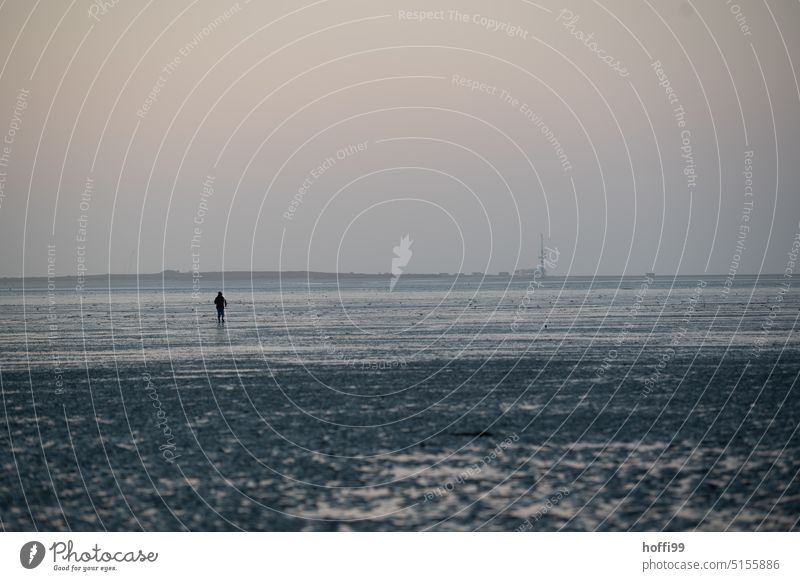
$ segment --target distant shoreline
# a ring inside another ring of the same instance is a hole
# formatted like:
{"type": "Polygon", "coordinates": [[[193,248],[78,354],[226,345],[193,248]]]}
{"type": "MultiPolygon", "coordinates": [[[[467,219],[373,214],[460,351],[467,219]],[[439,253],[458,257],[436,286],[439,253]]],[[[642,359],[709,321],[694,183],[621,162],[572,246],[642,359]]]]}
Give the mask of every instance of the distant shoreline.
{"type": "MultiPolygon", "coordinates": [[[[248,280],[252,278],[281,280],[286,279],[303,279],[308,278],[316,280],[355,279],[383,279],[391,276],[391,273],[337,273],[312,271],[217,271],[200,273],[200,280],[248,280]]],[[[109,279],[113,282],[142,280],[147,281],[159,280],[180,282],[185,281],[192,283],[193,273],[171,270],[161,272],[138,274],[98,274],[86,275],[82,277],[85,281],[104,281],[109,279]]],[[[443,279],[464,278],[473,279],[488,278],[497,279],[516,278],[521,280],[533,278],[533,274],[489,273],[440,273],[434,274],[416,273],[407,273],[402,277],[412,279],[443,279]]],[[[568,276],[562,275],[548,275],[544,280],[558,281],[569,280],[606,280],[643,279],[647,273],[640,274],[612,275],[573,274],[568,276]]],[[[68,282],[77,280],[78,275],[60,275],[55,277],[39,276],[13,277],[0,277],[0,284],[27,282],[45,282],[49,281],[68,282]]],[[[728,274],[690,274],[686,275],[656,274],[655,279],[663,280],[678,279],[707,279],[726,278],[728,274]]],[[[783,275],[778,273],[748,274],[739,273],[736,278],[779,278],[783,275]]]]}

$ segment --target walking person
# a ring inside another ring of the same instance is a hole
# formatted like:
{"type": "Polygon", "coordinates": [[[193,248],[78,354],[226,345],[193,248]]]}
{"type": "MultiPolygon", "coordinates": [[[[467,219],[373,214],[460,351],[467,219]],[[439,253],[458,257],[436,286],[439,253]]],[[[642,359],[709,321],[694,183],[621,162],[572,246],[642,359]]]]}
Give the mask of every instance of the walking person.
{"type": "Polygon", "coordinates": [[[227,306],[227,302],[223,295],[221,291],[219,291],[218,294],[214,300],[214,304],[216,305],[218,321],[218,324],[224,324],[225,320],[225,309],[227,306]]]}

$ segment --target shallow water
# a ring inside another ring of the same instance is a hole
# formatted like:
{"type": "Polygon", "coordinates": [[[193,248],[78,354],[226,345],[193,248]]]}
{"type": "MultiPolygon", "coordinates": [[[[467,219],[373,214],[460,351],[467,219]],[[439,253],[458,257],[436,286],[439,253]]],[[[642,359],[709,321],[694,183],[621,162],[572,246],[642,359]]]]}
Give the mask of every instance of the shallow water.
{"type": "Polygon", "coordinates": [[[404,278],[390,294],[387,281],[373,277],[336,279],[226,279],[227,323],[218,326],[211,301],[219,283],[209,279],[200,305],[184,282],[96,283],[80,297],[66,280],[49,292],[45,281],[5,284],[0,292],[5,324],[0,329],[0,378],[2,382],[0,517],[5,530],[475,530],[797,530],[800,505],[797,375],[800,370],[800,345],[795,331],[800,304],[796,291],[781,292],[776,278],[741,278],[727,295],[721,278],[691,279],[546,279],[541,287],[509,278],[404,278]]]}

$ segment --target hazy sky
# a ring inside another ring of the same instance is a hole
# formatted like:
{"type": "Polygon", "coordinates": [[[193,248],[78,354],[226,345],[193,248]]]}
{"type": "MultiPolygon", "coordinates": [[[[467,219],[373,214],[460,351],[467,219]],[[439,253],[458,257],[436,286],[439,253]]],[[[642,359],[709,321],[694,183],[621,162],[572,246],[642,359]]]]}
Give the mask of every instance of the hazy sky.
{"type": "Polygon", "coordinates": [[[800,94],[793,64],[800,65],[800,5],[796,1],[682,2],[375,1],[259,2],[6,0],[0,9],[0,218],[0,276],[45,275],[50,261],[57,274],[92,273],[179,270],[299,270],[389,272],[394,248],[407,233],[413,241],[407,272],[507,271],[535,265],[540,232],[560,251],[557,274],[727,273],[734,261],[740,273],[783,272],[800,219],[800,94]]]}

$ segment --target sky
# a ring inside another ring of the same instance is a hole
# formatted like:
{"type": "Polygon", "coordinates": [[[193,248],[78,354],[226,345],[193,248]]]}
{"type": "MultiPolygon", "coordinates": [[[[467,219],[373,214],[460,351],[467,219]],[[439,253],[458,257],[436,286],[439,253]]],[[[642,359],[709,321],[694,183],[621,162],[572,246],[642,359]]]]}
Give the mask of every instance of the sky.
{"type": "Polygon", "coordinates": [[[800,226],[800,95],[795,64],[800,64],[800,4],[788,1],[638,2],[421,1],[211,2],[6,0],[0,10],[0,277],[178,271],[283,270],[389,273],[402,237],[412,240],[405,272],[499,272],[532,267],[538,261],[540,233],[554,257],[551,272],[561,275],[783,273],[800,226]]]}

